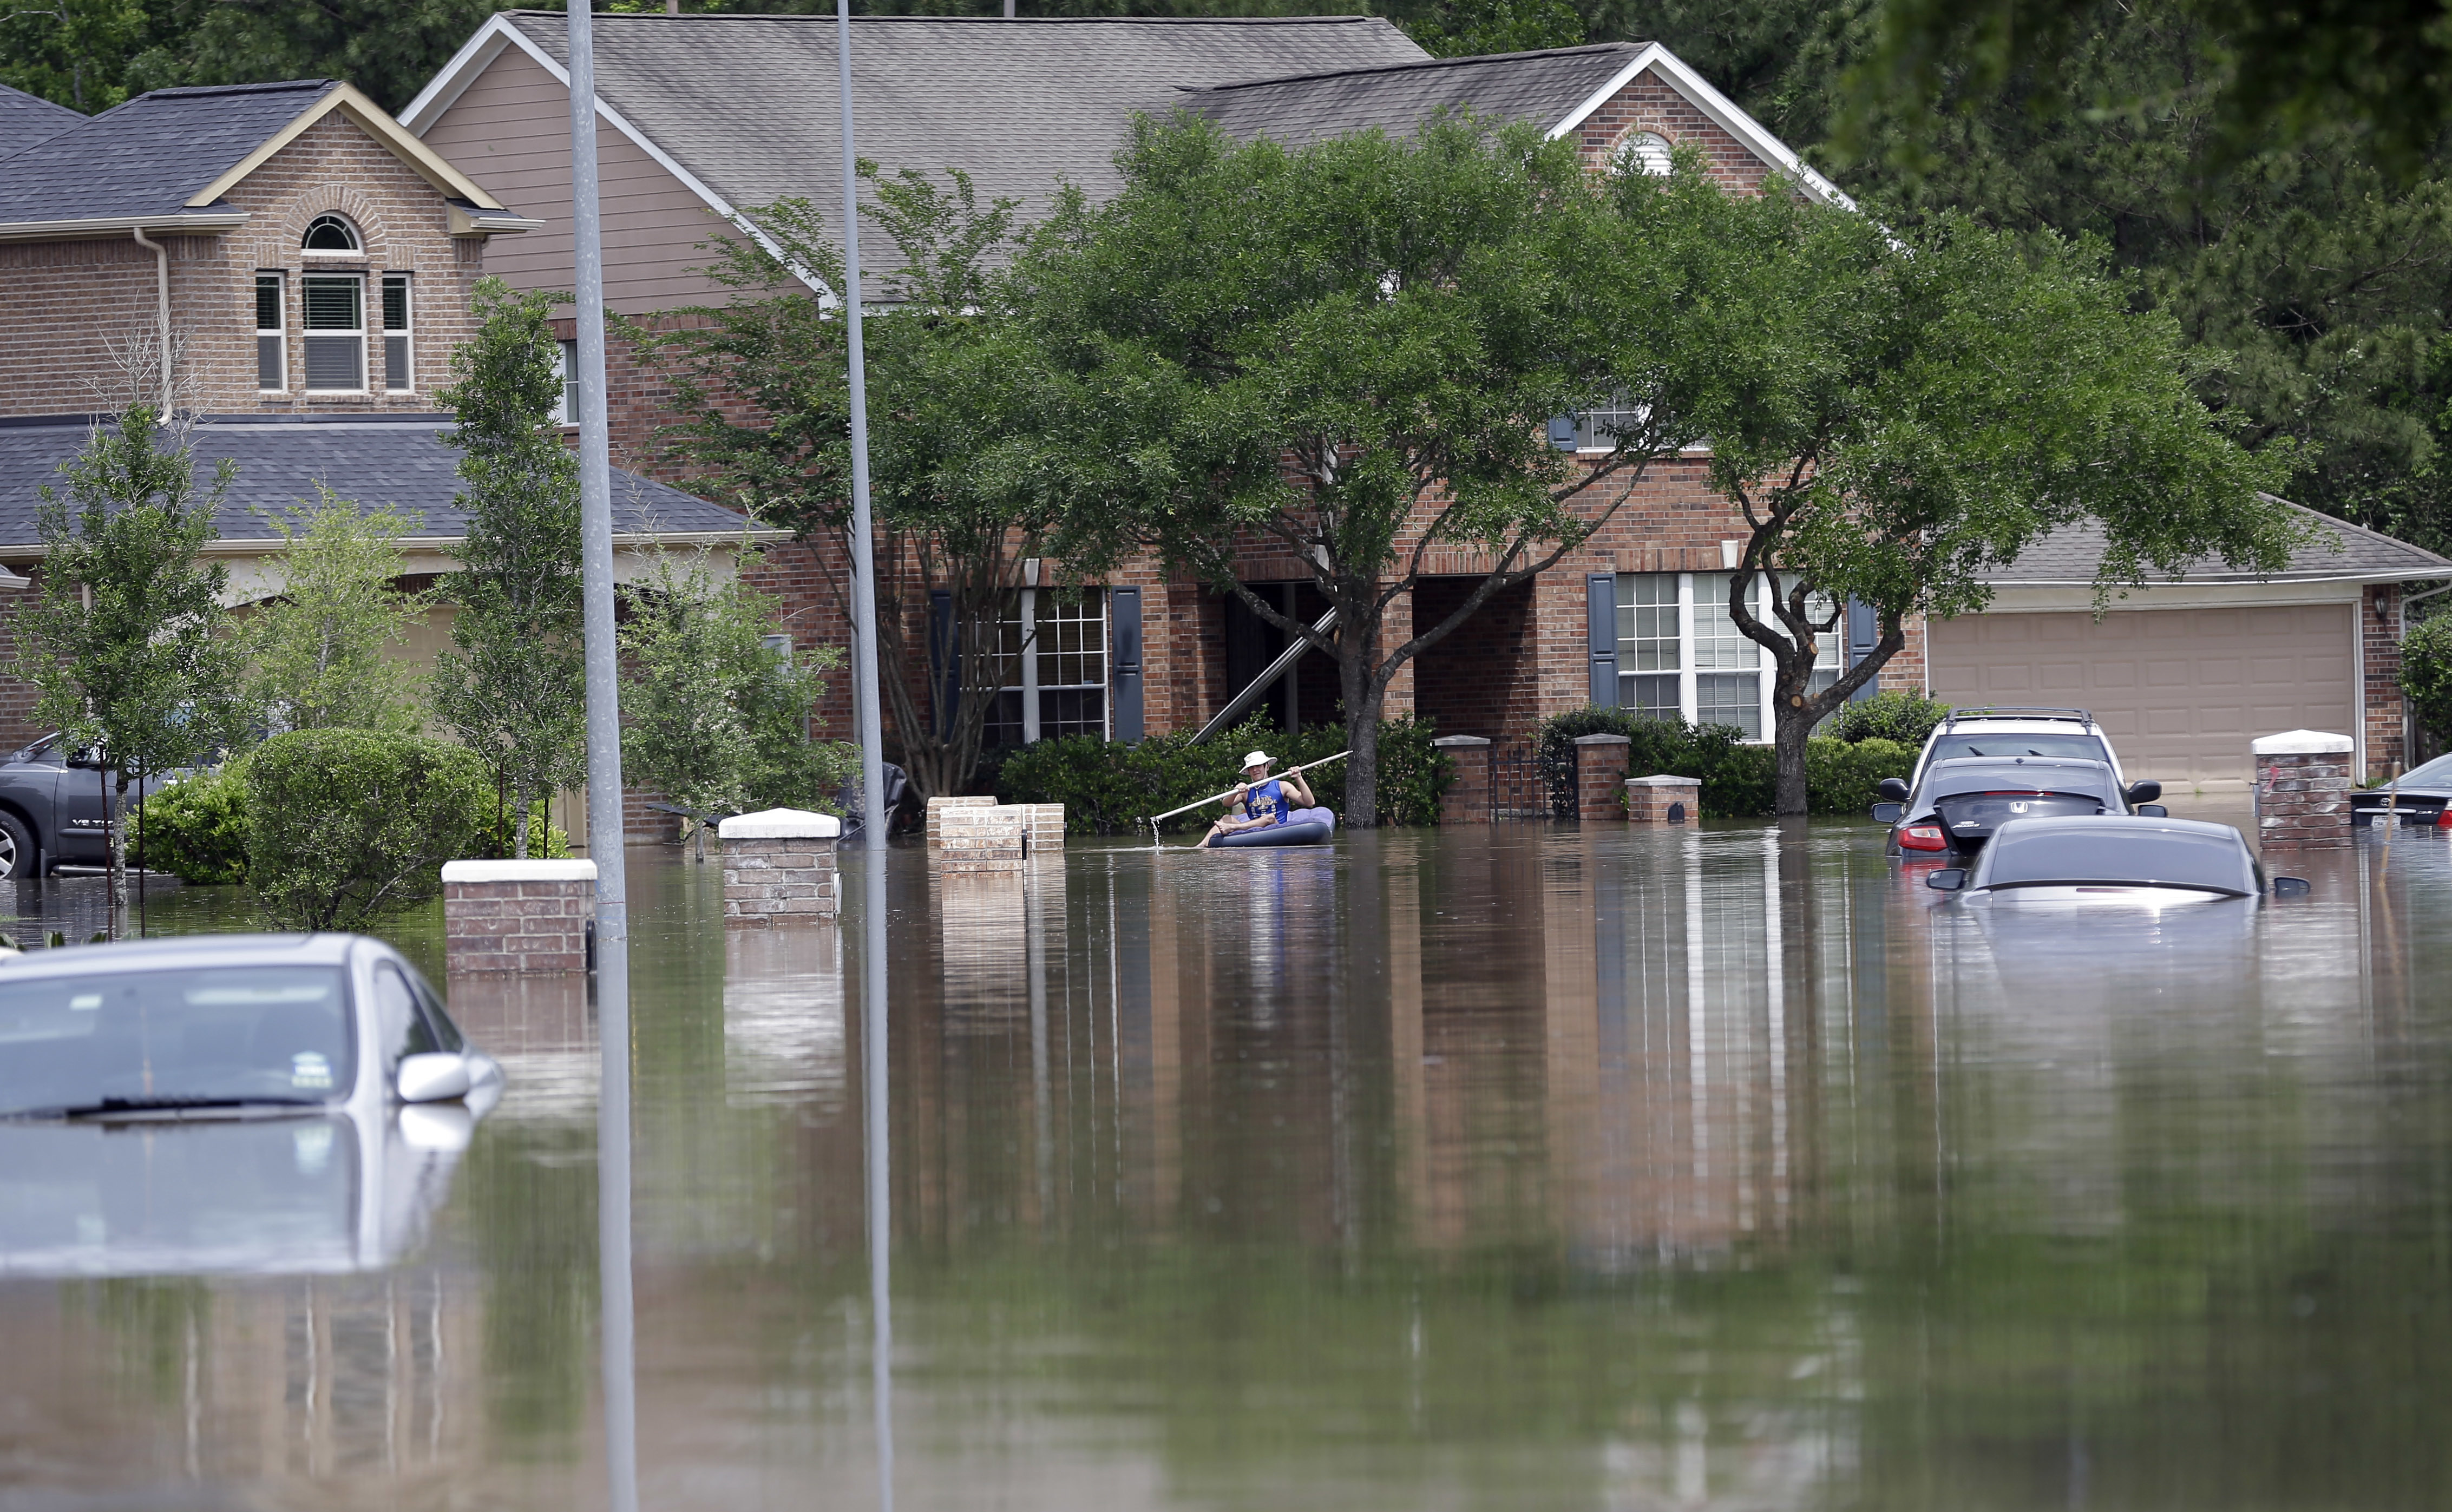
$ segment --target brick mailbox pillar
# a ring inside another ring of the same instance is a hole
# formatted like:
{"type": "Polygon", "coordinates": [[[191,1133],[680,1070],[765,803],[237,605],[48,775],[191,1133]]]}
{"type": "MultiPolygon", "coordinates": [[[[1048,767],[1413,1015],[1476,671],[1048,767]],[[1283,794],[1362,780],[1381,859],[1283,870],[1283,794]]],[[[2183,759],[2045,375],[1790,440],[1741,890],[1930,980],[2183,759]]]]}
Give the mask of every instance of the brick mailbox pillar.
{"type": "Polygon", "coordinates": [[[797,810],[776,809],[723,819],[718,827],[723,870],[725,928],[756,928],[832,920],[840,910],[836,854],[841,822],[833,816],[797,810]]]}
{"type": "Polygon", "coordinates": [[[1439,819],[1440,824],[1491,823],[1493,807],[1493,742],[1487,737],[1461,735],[1435,738],[1433,746],[1446,755],[1453,765],[1453,782],[1441,796],[1439,819]]]}
{"type": "Polygon", "coordinates": [[[1574,738],[1579,818],[1585,821],[1625,819],[1624,791],[1631,742],[1630,736],[1612,734],[1597,734],[1574,738]]]}
{"type": "Polygon", "coordinates": [[[2251,743],[2256,772],[2255,801],[2259,847],[2263,851],[2346,848],[2354,844],[2349,797],[2354,743],[2348,736],[2300,730],[2255,739],[2251,743]]]}
{"type": "Polygon", "coordinates": [[[1031,859],[1060,859],[1064,849],[1065,818],[1064,806],[1060,802],[1013,805],[999,805],[992,813],[1018,815],[1025,833],[1027,856],[1031,859]]]}
{"type": "Polygon", "coordinates": [[[1699,779],[1669,775],[1627,778],[1624,785],[1625,815],[1631,822],[1650,824],[1685,824],[1699,820],[1699,779]]]}
{"type": "Polygon", "coordinates": [[[947,813],[959,810],[996,808],[998,800],[988,795],[968,796],[941,796],[929,798],[926,805],[925,835],[926,850],[933,854],[939,850],[942,819],[947,813]]]}
{"type": "Polygon", "coordinates": [[[597,867],[589,859],[454,860],[443,866],[446,970],[452,972],[572,973],[586,971],[587,932],[595,902],[597,867]]]}
{"type": "Polygon", "coordinates": [[[946,810],[940,816],[940,837],[929,859],[939,875],[1020,874],[1030,854],[1032,827],[1022,806],[984,806],[946,810]]]}

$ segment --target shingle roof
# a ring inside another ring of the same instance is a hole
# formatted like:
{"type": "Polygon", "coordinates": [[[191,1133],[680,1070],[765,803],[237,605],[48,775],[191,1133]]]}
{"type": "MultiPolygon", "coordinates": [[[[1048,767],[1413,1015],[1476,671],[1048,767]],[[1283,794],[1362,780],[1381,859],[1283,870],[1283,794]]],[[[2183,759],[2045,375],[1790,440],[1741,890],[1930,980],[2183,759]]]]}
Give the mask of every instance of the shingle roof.
{"type": "Polygon", "coordinates": [[[138,97],[10,157],[0,176],[0,224],[177,214],[188,200],[237,164],[334,86],[330,80],[309,80],[272,84],[157,90],[138,97]]]}
{"type": "MultiPolygon", "coordinates": [[[[959,167],[972,174],[982,198],[1016,197],[1026,220],[1044,217],[1060,180],[1103,199],[1121,187],[1113,160],[1136,112],[1170,113],[1190,89],[1245,80],[1416,62],[1428,55],[1383,18],[1359,16],[1231,19],[874,17],[852,20],[858,149],[890,170],[959,167]]],[[[832,16],[603,14],[593,24],[599,95],[690,172],[737,208],[804,195],[838,219],[840,154],[836,23],[832,16]]],[[[518,11],[506,19],[558,64],[567,64],[565,21],[562,12],[518,11]]]]}
{"type": "MultiPolygon", "coordinates": [[[[225,456],[237,462],[237,478],[214,524],[220,540],[264,540],[273,535],[259,511],[287,512],[316,498],[319,480],[341,496],[369,506],[387,504],[423,518],[410,534],[420,538],[457,539],[465,534],[466,517],[456,503],[458,453],[442,439],[453,423],[447,415],[384,420],[262,422],[249,417],[200,424],[191,440],[199,484],[208,483],[214,468],[225,456]]],[[[63,422],[0,425],[0,556],[38,545],[39,485],[63,483],[58,465],[83,448],[89,433],[85,423],[63,422]]],[[[617,469],[613,475],[616,534],[732,533],[745,528],[743,516],[687,493],[617,469]]]]}
{"type": "Polygon", "coordinates": [[[1411,62],[1209,88],[1187,93],[1186,106],[1239,138],[1268,137],[1294,147],[1373,128],[1404,136],[1442,107],[1465,107],[1479,114],[1549,127],[1566,118],[1644,50],[1643,44],[1628,42],[1532,52],[1411,62]]]}
{"type": "MultiPolygon", "coordinates": [[[[2394,538],[2292,504],[2290,508],[2319,524],[2316,538],[2296,550],[2286,569],[2267,578],[2231,567],[2213,557],[2190,564],[2182,580],[2190,583],[2349,580],[2383,582],[2452,578],[2452,560],[2394,538]]],[[[2101,526],[2086,524],[2051,532],[2028,547],[2012,564],[1987,575],[1985,580],[1996,587],[2050,586],[2092,583],[2106,548],[2101,526]]]]}
{"type": "Polygon", "coordinates": [[[0,85],[0,159],[8,157],[84,123],[88,118],[76,111],[33,95],[0,85]]]}

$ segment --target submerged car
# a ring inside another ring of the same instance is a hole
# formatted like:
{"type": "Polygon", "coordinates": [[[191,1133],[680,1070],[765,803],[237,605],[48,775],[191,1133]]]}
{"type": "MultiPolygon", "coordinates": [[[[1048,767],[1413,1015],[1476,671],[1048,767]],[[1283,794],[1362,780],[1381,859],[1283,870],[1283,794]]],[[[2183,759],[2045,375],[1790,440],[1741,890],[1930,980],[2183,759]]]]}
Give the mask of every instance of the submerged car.
{"type": "MultiPolygon", "coordinates": [[[[0,881],[43,875],[59,867],[100,867],[106,863],[106,799],[115,796],[116,774],[87,753],[67,749],[59,736],[51,734],[0,758],[0,881]]],[[[142,794],[159,791],[168,781],[149,778],[130,783],[127,800],[132,805],[142,794]]]]}
{"type": "MultiPolygon", "coordinates": [[[[1964,894],[1968,900],[2068,903],[2114,902],[2147,906],[2259,897],[2267,892],[2267,879],[2238,831],[2226,825],[2198,821],[2101,815],[2019,818],[2001,826],[1971,869],[1943,867],[1926,875],[1928,888],[1964,894]]],[[[2304,895],[2309,889],[2304,879],[2278,876],[2271,885],[2273,896],[2304,895]]]]}
{"type": "Polygon", "coordinates": [[[2452,754],[2422,764],[2403,775],[2398,781],[2350,794],[2353,826],[2369,828],[2389,808],[2403,827],[2413,826],[2452,829],[2452,754]]]}
{"type": "MultiPolygon", "coordinates": [[[[2004,823],[2026,817],[2160,815],[2160,784],[2146,780],[2124,788],[2110,765],[2093,758],[1952,757],[1930,763],[1914,792],[1876,807],[1875,816],[1893,820],[1888,848],[1892,854],[1924,859],[1971,855],[1985,845],[2004,823]]],[[[1885,782],[1884,797],[1897,790],[1885,782]]]]}
{"type": "Polygon", "coordinates": [[[0,1274],[98,1275],[352,1270],[389,1264],[417,1240],[475,1126],[502,1093],[501,1067],[464,1036],[413,967],[382,942],[346,934],[201,937],[35,952],[0,960],[0,1164],[9,1172],[10,1201],[0,1205],[0,1274]]]}
{"type": "Polygon", "coordinates": [[[1909,789],[1919,786],[1935,763],[1951,760],[1990,758],[2067,759],[2100,762],[2110,769],[2115,782],[2126,785],[2120,763],[2107,736],[2087,710],[2069,708],[1983,707],[1952,711],[1935,726],[1919,754],[1915,769],[1901,784],[1909,789]]]}

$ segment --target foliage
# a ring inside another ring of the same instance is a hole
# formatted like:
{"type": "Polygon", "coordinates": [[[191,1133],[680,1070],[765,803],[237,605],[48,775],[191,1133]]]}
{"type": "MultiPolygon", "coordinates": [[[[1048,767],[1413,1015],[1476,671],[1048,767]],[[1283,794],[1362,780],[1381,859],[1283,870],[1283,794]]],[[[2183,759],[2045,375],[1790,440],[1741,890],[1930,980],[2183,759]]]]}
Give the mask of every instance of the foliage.
{"type": "Polygon", "coordinates": [[[200,495],[189,450],[166,436],[155,411],[138,404],[120,417],[115,428],[96,425],[85,450],[62,465],[68,491],[42,486],[36,521],[46,551],[34,599],[19,613],[16,675],[38,689],[34,717],[61,731],[65,749],[90,748],[100,756],[115,785],[109,812],[111,927],[124,893],[125,832],[120,820],[132,776],[199,764],[238,728],[239,661],[220,600],[227,568],[197,560],[236,470],[226,459],[200,495]]]}
{"type": "Polygon", "coordinates": [[[484,763],[465,747],[421,736],[359,730],[330,729],[289,733],[269,739],[249,756],[246,777],[250,839],[247,877],[262,912],[277,929],[358,930],[392,911],[437,895],[443,862],[464,855],[483,805],[492,798],[484,763]]]}
{"type": "Polygon", "coordinates": [[[562,399],[550,295],[516,292],[490,277],[477,285],[478,335],[453,354],[459,383],[438,395],[459,417],[451,441],[462,451],[460,504],[468,517],[461,567],[447,590],[459,606],[451,627],[454,649],[437,657],[432,684],[436,709],[507,792],[518,817],[513,853],[526,856],[527,815],[535,802],[583,779],[584,718],[578,468],[556,422],[562,399]]]}
{"type": "Polygon", "coordinates": [[[1903,690],[1892,689],[1875,693],[1872,697],[1845,703],[1827,719],[1820,733],[1851,744],[1873,740],[1898,743],[1919,752],[1931,732],[1949,712],[1950,704],[1903,690]]]}
{"type": "Polygon", "coordinates": [[[1886,778],[1909,776],[1921,750],[1921,743],[1909,744],[1875,736],[1853,741],[1817,737],[1808,744],[1808,780],[1810,813],[1844,817],[1865,817],[1877,798],[1877,785],[1886,778]]]}
{"type": "Polygon", "coordinates": [[[621,633],[625,660],[624,776],[687,809],[728,815],[780,805],[833,813],[835,797],[849,773],[842,747],[811,739],[811,715],[824,692],[823,674],[841,662],[838,648],[816,647],[798,659],[764,643],[776,622],[777,600],[736,576],[719,574],[704,552],[682,564],[661,550],[652,557],[646,575],[629,587],[630,620],[621,633]]]}
{"type": "Polygon", "coordinates": [[[2411,628],[2403,645],[2399,683],[2419,724],[2441,744],[2452,744],[2452,615],[2437,615],[2411,628]]]}
{"type": "Polygon", "coordinates": [[[150,794],[136,815],[129,843],[148,870],[167,871],[191,885],[229,885],[246,881],[251,836],[245,756],[187,777],[150,794]]]}
{"type": "Polygon", "coordinates": [[[1586,41],[1584,18],[1564,0],[1434,0],[1427,6],[1401,6],[1391,13],[1402,29],[1425,50],[1438,57],[1464,57],[1576,46],[1586,41]]]}
{"type": "MultiPolygon", "coordinates": [[[[1533,740],[1554,816],[1572,818],[1578,809],[1574,738],[1594,733],[1626,735],[1629,776],[1672,775],[1699,778],[1703,818],[1763,818],[1776,812],[1777,756],[1772,746],[1748,743],[1742,731],[1730,726],[1700,726],[1627,710],[1586,707],[1544,719],[1533,740]]],[[[1873,735],[1852,742],[1833,737],[1809,740],[1806,755],[1810,814],[1861,818],[1874,800],[1873,789],[1884,776],[1903,776],[1912,768],[1918,749],[1873,735]]]]}
{"type": "Polygon", "coordinates": [[[408,640],[409,629],[426,606],[426,595],[398,591],[391,585],[405,570],[398,540],[416,521],[386,506],[364,511],[319,481],[320,501],[299,520],[275,516],[268,520],[282,539],[286,583],[282,596],[266,603],[247,624],[242,639],[252,665],[248,702],[270,730],[347,727],[411,733],[423,725],[416,671],[390,653],[408,640]]]}
{"type": "MultiPolygon", "coordinates": [[[[1247,750],[1263,749],[1278,758],[1278,771],[1335,755],[1345,746],[1342,727],[1315,725],[1290,736],[1275,732],[1265,715],[1256,715],[1236,729],[1196,744],[1188,732],[1155,736],[1134,745],[1082,735],[1044,740],[1009,755],[997,769],[995,780],[999,800],[1013,803],[1060,802],[1065,805],[1068,833],[1105,835],[1146,833],[1148,816],[1233,788],[1241,778],[1236,762],[1247,750]]],[[[1452,762],[1431,744],[1434,733],[1430,722],[1408,717],[1385,722],[1379,732],[1388,755],[1389,778],[1380,791],[1379,822],[1415,825],[1435,823],[1440,795],[1453,781],[1452,762]]],[[[1222,811],[1207,807],[1165,821],[1166,831],[1204,830],[1222,811]]],[[[1344,794],[1310,774],[1315,795],[1343,822],[1346,816],[1344,794]]]]}
{"type": "MultiPolygon", "coordinates": [[[[1051,486],[1051,459],[1031,449],[1049,396],[993,265],[1011,251],[1017,201],[979,203],[967,174],[886,173],[862,166],[874,198],[862,206],[893,249],[882,284],[887,300],[864,323],[881,680],[900,761],[922,795],[959,793],[978,768],[993,689],[1020,682],[1001,629],[1030,558],[1059,560],[1078,577],[1095,575],[1129,543],[1105,515],[1051,486]]],[[[682,310],[656,328],[625,331],[671,379],[682,422],[665,433],[674,454],[707,472],[718,493],[765,522],[834,546],[818,554],[838,609],[850,614],[852,548],[846,348],[842,318],[827,302],[842,290],[842,265],[819,205],[787,199],[754,212],[766,242],[720,238],[708,276],[736,292],[726,304],[682,310]],[[742,422],[735,397],[751,398],[758,419],[742,422]]]]}
{"type": "MultiPolygon", "coordinates": [[[[475,817],[476,828],[463,854],[469,859],[506,859],[514,857],[518,832],[516,817],[499,792],[486,796],[475,817]]],[[[568,835],[560,827],[549,823],[549,801],[541,798],[533,804],[528,818],[528,858],[564,859],[571,855],[568,835]]]]}
{"type": "Polygon", "coordinates": [[[1378,711],[1392,677],[1500,591],[1543,570],[1610,517],[1651,462],[1695,440],[1693,381],[1710,355],[1695,344],[1713,249],[1679,240],[1690,223],[1651,215],[1646,202],[1593,192],[1573,142],[1545,141],[1537,128],[1443,114],[1403,141],[1372,132],[1296,147],[1234,141],[1202,120],[1141,121],[1118,160],[1124,185],[1106,204],[1069,194],[1034,236],[1010,285],[1049,365],[1031,379],[1051,392],[1038,469],[1086,509],[1120,511],[1148,541],[1288,636],[1307,638],[1338,663],[1350,757],[1344,786],[1358,814],[1376,811],[1378,711]],[[1485,554],[1493,566],[1439,624],[1392,632],[1389,621],[1434,549],[1485,554]],[[1254,541],[1302,563],[1338,616],[1333,636],[1292,619],[1236,578],[1254,541]],[[1550,445],[1548,420],[1612,402],[1621,422],[1614,451],[1589,466],[1550,445]]]}

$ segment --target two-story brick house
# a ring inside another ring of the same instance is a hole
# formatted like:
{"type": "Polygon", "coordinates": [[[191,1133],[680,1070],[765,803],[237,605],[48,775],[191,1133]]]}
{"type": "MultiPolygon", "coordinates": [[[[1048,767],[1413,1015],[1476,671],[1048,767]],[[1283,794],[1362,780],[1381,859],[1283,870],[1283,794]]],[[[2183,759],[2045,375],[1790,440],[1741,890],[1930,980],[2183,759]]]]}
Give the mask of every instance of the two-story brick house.
{"type": "MultiPolygon", "coordinates": [[[[1841,193],[1665,47],[1627,42],[1485,58],[1432,59],[1383,20],[1358,16],[1222,19],[877,17],[854,20],[853,89],[862,152],[890,169],[959,167],[1032,216],[1066,182],[1099,195],[1119,182],[1113,159],[1137,114],[1195,110],[1238,135],[1299,142],[1373,128],[1401,134],[1445,106],[1532,124],[1579,144],[1588,164],[1658,169],[1686,146],[1734,193],[1777,182],[1843,204],[1841,193]]],[[[1912,630],[1883,685],[1928,689],[1954,701],[2086,702],[2165,780],[2217,787],[2244,778],[2248,735],[2304,725],[2353,733],[2379,763],[2398,753],[2402,716],[2391,676],[2401,581],[2452,575],[2452,562],[2363,532],[2337,527],[2271,582],[2214,572],[2124,598],[2100,622],[2067,601],[2092,565],[2084,539],[2054,540],[2001,577],[1997,611],[1912,630]]],[[[1590,703],[1632,702],[1767,734],[1770,679],[1756,650],[1727,622],[1724,578],[1744,529],[1696,454],[1652,469],[1604,528],[1543,576],[1498,596],[1390,688],[1390,708],[1431,715],[1444,732],[1518,738],[1541,717],[1590,703]]],[[[699,273],[707,239],[787,195],[837,213],[840,154],[835,23],[829,17],[606,15],[596,32],[608,304],[638,318],[728,297],[699,273]]],[[[1036,717],[1005,719],[1007,739],[1089,728],[1125,738],[1201,726],[1271,662],[1276,638],[1234,599],[1144,561],[1113,576],[1041,653],[1036,717]]],[[[560,13],[524,10],[494,16],[403,113],[404,126],[544,220],[495,266],[521,287],[570,287],[565,39],[560,13]]],[[[647,474],[665,470],[655,428],[669,418],[658,382],[616,349],[611,384],[616,460],[647,474]]],[[[1470,591],[1483,565],[1459,552],[1435,560],[1411,608],[1414,625],[1435,624],[1470,591]]],[[[774,580],[809,619],[841,625],[814,554],[785,550],[773,558],[774,580]]],[[[1328,717],[1337,693],[1330,667],[1314,656],[1271,690],[1280,719],[1328,717]]],[[[1297,562],[1255,553],[1237,575],[1307,615],[1318,607],[1297,562]]],[[[1863,623],[1828,651],[1834,667],[1871,638],[1863,623]]]]}
{"type": "MultiPolygon", "coordinates": [[[[230,560],[233,601],[250,602],[281,592],[280,540],[266,520],[316,500],[319,483],[363,505],[391,504],[418,519],[405,546],[413,578],[451,572],[464,529],[453,452],[435,390],[450,381],[453,348],[472,334],[471,295],[492,243],[537,228],[345,83],[313,81],[153,91],[91,119],[0,89],[0,558],[16,572],[39,571],[38,492],[84,444],[95,421],[143,398],[190,411],[199,471],[230,458],[238,471],[208,551],[230,560]]],[[[742,518],[660,482],[616,477],[617,531],[632,544],[651,540],[737,542],[742,518]]],[[[0,676],[0,748],[30,738],[30,689],[0,676]]],[[[420,655],[447,637],[447,606],[422,627],[420,655]]],[[[0,664],[14,652],[0,636],[0,664]]]]}

